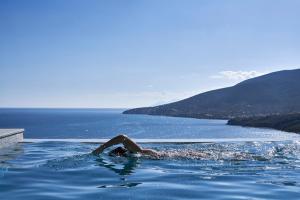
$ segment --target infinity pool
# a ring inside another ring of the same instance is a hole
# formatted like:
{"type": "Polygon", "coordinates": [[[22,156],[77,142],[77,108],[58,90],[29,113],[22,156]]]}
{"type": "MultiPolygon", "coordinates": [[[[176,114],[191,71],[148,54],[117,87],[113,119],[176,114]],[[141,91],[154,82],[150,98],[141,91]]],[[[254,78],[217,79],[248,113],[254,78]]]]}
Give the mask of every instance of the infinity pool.
{"type": "Polygon", "coordinates": [[[20,199],[24,200],[49,199],[176,199],[300,199],[300,142],[248,142],[192,144],[143,144],[143,146],[166,152],[166,156],[159,159],[154,159],[137,156],[126,158],[109,156],[105,153],[98,157],[88,153],[98,145],[92,144],[70,142],[51,142],[23,143],[14,148],[2,150],[0,156],[0,189],[1,199],[20,199]]]}

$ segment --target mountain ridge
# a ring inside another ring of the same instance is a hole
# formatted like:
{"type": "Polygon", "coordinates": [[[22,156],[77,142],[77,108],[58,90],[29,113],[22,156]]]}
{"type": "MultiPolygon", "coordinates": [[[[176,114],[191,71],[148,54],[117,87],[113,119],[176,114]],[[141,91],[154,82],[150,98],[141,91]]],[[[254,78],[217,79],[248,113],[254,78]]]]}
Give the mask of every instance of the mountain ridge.
{"type": "Polygon", "coordinates": [[[158,106],[138,108],[127,110],[122,113],[126,114],[138,114],[159,115],[179,117],[207,118],[210,119],[229,119],[239,117],[259,116],[279,114],[284,114],[296,112],[300,112],[300,69],[296,69],[292,70],[286,70],[274,72],[250,79],[241,82],[233,86],[209,91],[175,102],[158,106]]]}

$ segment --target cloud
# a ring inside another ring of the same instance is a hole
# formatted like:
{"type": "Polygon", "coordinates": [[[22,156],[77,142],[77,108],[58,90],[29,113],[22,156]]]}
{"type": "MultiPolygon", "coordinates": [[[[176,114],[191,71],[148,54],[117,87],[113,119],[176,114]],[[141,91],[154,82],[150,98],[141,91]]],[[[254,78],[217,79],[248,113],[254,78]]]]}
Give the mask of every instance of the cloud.
{"type": "Polygon", "coordinates": [[[211,78],[216,79],[221,79],[238,80],[244,80],[256,77],[267,73],[264,73],[256,71],[221,71],[216,75],[212,75],[211,78]]]}
{"type": "Polygon", "coordinates": [[[153,88],[154,86],[150,84],[145,87],[149,88],[153,88]]]}

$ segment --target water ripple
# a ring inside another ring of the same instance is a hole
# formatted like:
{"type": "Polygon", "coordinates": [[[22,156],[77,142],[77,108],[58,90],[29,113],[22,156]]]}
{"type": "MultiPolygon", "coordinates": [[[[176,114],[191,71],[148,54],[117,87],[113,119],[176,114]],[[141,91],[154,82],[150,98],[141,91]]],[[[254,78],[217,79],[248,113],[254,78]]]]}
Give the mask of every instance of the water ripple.
{"type": "Polygon", "coordinates": [[[126,158],[120,157],[110,157],[105,153],[100,156],[94,156],[89,152],[97,146],[92,144],[52,142],[24,144],[14,149],[0,152],[0,194],[7,199],[118,199],[232,199],[300,199],[300,157],[300,142],[285,141],[287,142],[244,142],[200,144],[146,144],[145,147],[154,148],[164,155],[158,159],[141,156],[134,156],[126,158]]]}

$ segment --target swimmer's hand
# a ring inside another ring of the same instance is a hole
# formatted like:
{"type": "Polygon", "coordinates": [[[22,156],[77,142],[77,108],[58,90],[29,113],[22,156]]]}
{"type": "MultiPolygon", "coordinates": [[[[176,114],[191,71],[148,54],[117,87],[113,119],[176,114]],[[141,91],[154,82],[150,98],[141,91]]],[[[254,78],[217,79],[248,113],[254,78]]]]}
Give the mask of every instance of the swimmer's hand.
{"type": "Polygon", "coordinates": [[[104,145],[102,145],[96,149],[92,152],[92,154],[97,155],[101,154],[104,150],[105,149],[104,145]]]}

